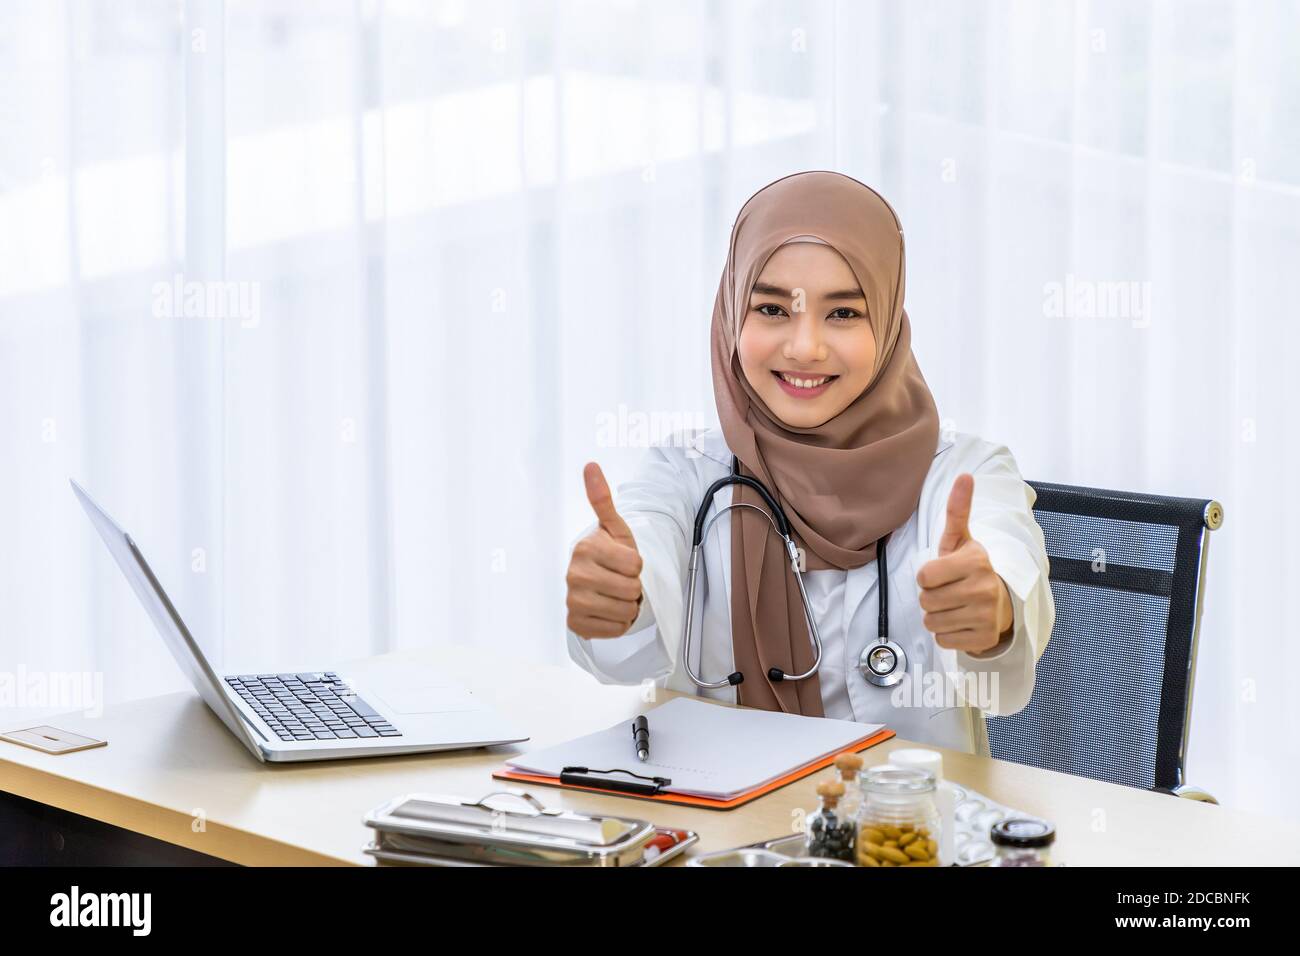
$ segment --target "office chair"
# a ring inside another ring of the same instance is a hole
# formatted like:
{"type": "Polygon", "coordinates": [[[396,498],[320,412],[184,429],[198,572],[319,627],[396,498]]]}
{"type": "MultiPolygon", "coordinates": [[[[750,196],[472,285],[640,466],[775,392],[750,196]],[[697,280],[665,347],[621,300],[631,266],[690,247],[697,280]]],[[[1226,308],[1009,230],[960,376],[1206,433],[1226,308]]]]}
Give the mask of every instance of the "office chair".
{"type": "Polygon", "coordinates": [[[1037,493],[1034,515],[1044,534],[1056,611],[1054,630],[1037,665],[1034,692],[1026,708],[1012,716],[986,718],[991,756],[1024,764],[1216,803],[1207,792],[1187,785],[1184,776],[1198,640],[1208,553],[1208,531],[1221,527],[1224,509],[1214,500],[1169,497],[1029,481],[1037,493]]]}

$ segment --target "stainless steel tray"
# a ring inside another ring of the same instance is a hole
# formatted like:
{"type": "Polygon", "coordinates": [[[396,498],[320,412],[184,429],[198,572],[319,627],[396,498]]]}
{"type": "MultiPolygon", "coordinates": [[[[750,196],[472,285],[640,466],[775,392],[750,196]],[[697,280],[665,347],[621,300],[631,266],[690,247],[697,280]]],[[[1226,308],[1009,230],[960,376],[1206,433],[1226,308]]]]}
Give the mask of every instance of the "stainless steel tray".
{"type": "MultiPolygon", "coordinates": [[[[374,857],[381,863],[400,865],[443,867],[494,867],[502,864],[476,862],[460,859],[432,857],[424,855],[399,852],[382,848],[373,841],[363,847],[363,852],[374,857]]],[[[685,838],[669,849],[648,860],[642,855],[639,861],[627,865],[635,867],[652,867],[662,865],[683,854],[685,850],[699,842],[698,832],[688,830],[685,838]]]]}
{"type": "MultiPolygon", "coordinates": [[[[513,789],[491,793],[473,802],[466,798],[436,794],[409,794],[395,799],[367,813],[362,821],[376,832],[372,842],[362,849],[377,858],[395,862],[470,865],[571,866],[618,867],[644,865],[646,845],[657,835],[656,827],[647,821],[608,815],[592,815],[547,808],[529,793],[513,789]],[[492,798],[505,796],[521,801],[525,806],[508,808],[488,804],[492,798]]],[[[699,838],[691,832],[691,838],[660,855],[661,859],[673,857],[699,838]]]]}
{"type": "MultiPolygon", "coordinates": [[[[953,783],[956,801],[954,841],[957,867],[984,866],[993,860],[995,853],[989,838],[989,829],[995,823],[1007,818],[1042,819],[1033,815],[1004,806],[969,788],[953,783]]],[[[803,857],[805,850],[804,834],[795,833],[742,846],[731,852],[739,854],[745,851],[768,851],[787,858],[803,857]]],[[[734,863],[714,863],[711,865],[756,865],[738,861],[734,863]]]]}

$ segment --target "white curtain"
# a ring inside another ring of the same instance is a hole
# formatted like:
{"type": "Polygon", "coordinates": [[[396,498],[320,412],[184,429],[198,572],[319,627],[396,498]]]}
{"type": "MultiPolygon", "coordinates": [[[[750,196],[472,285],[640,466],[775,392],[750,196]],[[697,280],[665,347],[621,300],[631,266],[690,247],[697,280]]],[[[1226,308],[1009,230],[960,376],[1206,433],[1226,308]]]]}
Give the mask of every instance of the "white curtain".
{"type": "MultiPolygon", "coordinates": [[[[615,483],[630,473],[647,442],[714,419],[706,346],[709,315],[734,213],[763,184],[798,169],[839,169],[879,188],[905,221],[914,345],[947,425],[1009,444],[1028,478],[1220,499],[1227,520],[1212,542],[1188,771],[1227,804],[1296,817],[1285,793],[1300,783],[1300,709],[1287,704],[1300,656],[1286,604],[1300,515],[1294,494],[1299,336],[1290,285],[1300,256],[1300,4],[1283,0],[1168,2],[768,2],[136,0],[21,0],[0,8],[0,675],[99,674],[109,703],[185,685],[68,490],[73,476],[132,533],[197,636],[224,670],[316,665],[394,649],[464,643],[548,661],[563,661],[563,572],[569,538],[589,521],[579,469],[595,457],[615,483]]],[[[21,694],[4,709],[15,720],[43,704],[21,694]]]]}

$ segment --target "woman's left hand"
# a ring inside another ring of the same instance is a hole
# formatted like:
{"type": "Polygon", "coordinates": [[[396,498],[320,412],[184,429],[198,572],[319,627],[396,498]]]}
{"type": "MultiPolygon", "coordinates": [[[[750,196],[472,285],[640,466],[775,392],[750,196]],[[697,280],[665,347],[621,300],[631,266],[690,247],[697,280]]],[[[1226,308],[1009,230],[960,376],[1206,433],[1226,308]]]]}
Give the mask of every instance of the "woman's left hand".
{"type": "Polygon", "coordinates": [[[1003,580],[993,569],[986,549],[969,534],[969,521],[974,485],[974,476],[964,472],[955,479],[948,502],[946,523],[936,557],[922,565],[916,579],[920,589],[919,603],[924,612],[924,624],[941,647],[960,650],[977,655],[991,651],[1012,638],[1013,630],[1013,609],[1009,593],[1003,580]]]}

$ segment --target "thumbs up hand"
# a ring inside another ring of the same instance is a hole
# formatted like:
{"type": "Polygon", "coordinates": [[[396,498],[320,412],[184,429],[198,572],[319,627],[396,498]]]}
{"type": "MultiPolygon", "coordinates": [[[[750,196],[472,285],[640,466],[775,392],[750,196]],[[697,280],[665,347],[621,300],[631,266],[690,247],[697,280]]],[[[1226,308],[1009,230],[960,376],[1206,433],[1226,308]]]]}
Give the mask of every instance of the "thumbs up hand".
{"type": "Polygon", "coordinates": [[[598,464],[590,461],[583,470],[588,500],[598,520],[598,527],[575,545],[566,577],[567,590],[568,628],[585,638],[611,638],[623,635],[639,614],[642,592],[639,578],[643,563],[630,528],[615,509],[608,485],[598,464]]]}
{"type": "Polygon", "coordinates": [[[986,549],[970,535],[969,522],[974,485],[974,476],[963,472],[954,482],[948,502],[945,527],[939,543],[937,557],[925,563],[917,573],[920,606],[925,611],[924,624],[941,647],[978,654],[992,650],[1012,635],[1013,607],[1005,583],[993,569],[986,549]]]}

